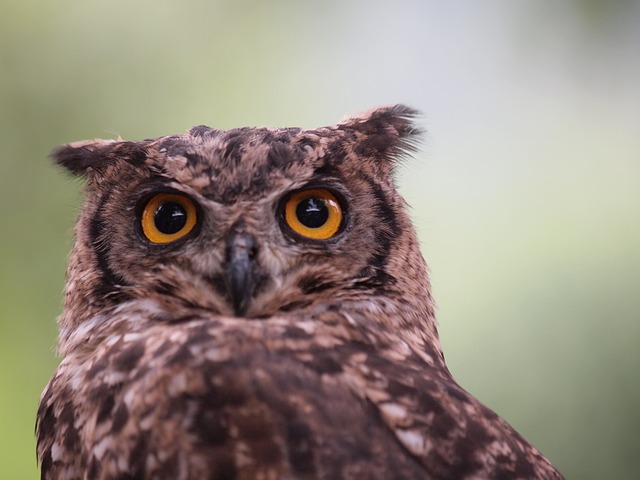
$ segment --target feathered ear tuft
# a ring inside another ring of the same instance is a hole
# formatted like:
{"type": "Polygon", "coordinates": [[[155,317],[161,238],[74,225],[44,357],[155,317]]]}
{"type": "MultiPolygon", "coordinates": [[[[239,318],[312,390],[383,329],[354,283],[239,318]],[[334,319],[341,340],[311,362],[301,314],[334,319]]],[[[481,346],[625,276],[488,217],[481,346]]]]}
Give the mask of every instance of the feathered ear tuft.
{"type": "Polygon", "coordinates": [[[79,176],[86,176],[93,172],[100,172],[118,160],[122,160],[132,163],[143,164],[146,158],[146,146],[144,142],[131,142],[119,140],[109,140],[95,139],[75,142],[58,147],[52,151],[51,156],[58,164],[64,167],[73,174],[79,176]]]}
{"type": "Polygon", "coordinates": [[[54,149],[50,155],[56,163],[62,166],[75,175],[80,176],[86,175],[89,168],[97,168],[103,163],[107,147],[112,145],[118,141],[110,140],[95,139],[75,142],[60,146],[54,149]]]}
{"type": "Polygon", "coordinates": [[[360,155],[368,156],[390,160],[395,160],[404,154],[415,151],[419,142],[419,137],[424,131],[414,123],[415,118],[419,115],[418,111],[403,105],[390,105],[376,108],[362,114],[348,118],[340,124],[340,128],[355,130],[358,134],[354,150],[360,155]]]}

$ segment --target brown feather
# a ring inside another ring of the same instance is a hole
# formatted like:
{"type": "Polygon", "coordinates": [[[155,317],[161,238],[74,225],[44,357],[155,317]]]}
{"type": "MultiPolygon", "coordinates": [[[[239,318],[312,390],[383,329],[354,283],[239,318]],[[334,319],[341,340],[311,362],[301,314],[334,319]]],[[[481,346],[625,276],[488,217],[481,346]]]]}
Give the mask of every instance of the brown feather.
{"type": "Polygon", "coordinates": [[[64,311],[60,318],[59,352],[64,358],[44,392],[38,409],[37,448],[43,479],[188,478],[233,479],[381,479],[562,478],[552,465],[508,424],[456,384],[446,367],[439,343],[427,269],[404,202],[394,187],[393,171],[398,158],[413,149],[419,130],[413,123],[416,112],[404,106],[381,107],[333,126],[312,130],[245,128],[223,131],[201,126],[183,134],[136,142],[97,140],[66,145],[54,151],[54,159],[74,174],[87,177],[86,201],[75,229],[76,239],[69,262],[64,311]],[[343,211],[340,229],[326,241],[306,238],[287,225],[282,206],[292,193],[307,188],[333,191],[343,211]],[[145,238],[140,215],[148,199],[160,191],[187,196],[196,207],[198,224],[186,236],[166,244],[154,244],[145,238]],[[247,292],[229,289],[229,264],[233,258],[244,258],[247,292]],[[246,295],[245,313],[239,317],[232,296],[246,295]]]}

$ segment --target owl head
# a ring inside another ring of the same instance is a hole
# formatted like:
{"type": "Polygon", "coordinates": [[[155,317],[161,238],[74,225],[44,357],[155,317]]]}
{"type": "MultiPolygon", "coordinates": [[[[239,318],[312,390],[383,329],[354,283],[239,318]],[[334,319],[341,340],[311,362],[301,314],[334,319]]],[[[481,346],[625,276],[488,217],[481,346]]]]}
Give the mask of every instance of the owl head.
{"type": "Polygon", "coordinates": [[[416,112],[402,105],[379,108],[328,127],[306,130],[295,128],[240,128],[224,131],[202,126],[194,127],[186,133],[142,141],[92,140],[67,144],[53,151],[54,160],[74,174],[86,178],[85,202],[76,229],[76,241],[70,260],[64,312],[61,318],[62,335],[90,317],[133,301],[152,303],[156,320],[178,321],[196,310],[258,319],[301,308],[343,305],[347,302],[411,303],[413,310],[431,311],[426,268],[403,200],[394,187],[394,168],[403,154],[413,149],[419,129],[411,122],[416,112]]]}

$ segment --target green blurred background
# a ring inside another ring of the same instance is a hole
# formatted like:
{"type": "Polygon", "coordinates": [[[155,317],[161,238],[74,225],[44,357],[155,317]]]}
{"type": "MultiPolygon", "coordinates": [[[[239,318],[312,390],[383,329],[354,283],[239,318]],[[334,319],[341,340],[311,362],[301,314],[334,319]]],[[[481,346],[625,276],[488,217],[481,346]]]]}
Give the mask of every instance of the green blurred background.
{"type": "Polygon", "coordinates": [[[633,479],[640,471],[640,3],[636,1],[409,1],[186,1],[3,0],[0,18],[0,368],[0,479],[37,479],[33,428],[39,395],[55,367],[56,316],[60,311],[66,256],[71,244],[71,230],[80,202],[80,182],[68,178],[45,158],[53,145],[93,137],[139,139],[180,132],[200,123],[222,128],[244,125],[315,126],[334,123],[344,115],[380,104],[404,102],[421,110],[428,133],[421,151],[399,171],[399,183],[412,208],[438,299],[442,341],[451,370],[462,385],[510,421],[571,479],[633,479]]]}

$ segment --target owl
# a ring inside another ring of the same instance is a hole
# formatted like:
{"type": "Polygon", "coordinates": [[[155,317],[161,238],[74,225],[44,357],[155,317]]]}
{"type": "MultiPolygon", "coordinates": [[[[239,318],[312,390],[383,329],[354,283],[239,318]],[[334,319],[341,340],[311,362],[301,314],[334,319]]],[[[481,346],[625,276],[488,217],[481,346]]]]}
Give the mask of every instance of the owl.
{"type": "Polygon", "coordinates": [[[239,128],[223,131],[199,125],[184,133],[141,141],[91,140],[64,145],[51,154],[57,163],[86,180],[85,201],[75,229],[75,243],[70,255],[58,346],[62,361],[43,393],[37,415],[37,453],[43,479],[194,479],[241,480],[311,479],[558,479],[562,475],[506,422],[459,386],[449,373],[440,346],[428,273],[405,203],[394,186],[394,168],[415,146],[420,133],[413,110],[401,105],[378,108],[335,125],[314,129],[239,128]]]}

